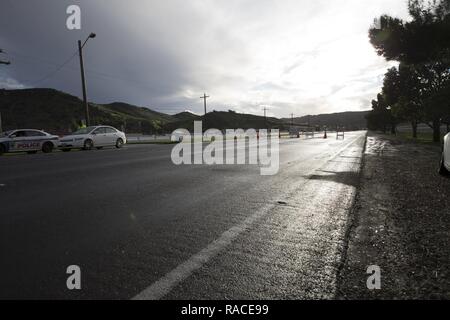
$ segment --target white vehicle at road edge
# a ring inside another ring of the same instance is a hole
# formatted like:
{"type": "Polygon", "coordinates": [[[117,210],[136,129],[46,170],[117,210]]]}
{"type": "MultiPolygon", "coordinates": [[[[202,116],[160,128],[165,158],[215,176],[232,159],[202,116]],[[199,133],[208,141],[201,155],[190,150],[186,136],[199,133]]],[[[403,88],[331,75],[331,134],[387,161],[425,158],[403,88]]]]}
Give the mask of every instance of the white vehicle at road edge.
{"type": "Polygon", "coordinates": [[[69,151],[72,149],[92,150],[94,148],[101,149],[108,146],[114,146],[117,148],[121,148],[127,143],[126,134],[110,126],[102,126],[92,126],[85,128],[83,128],[69,135],[63,137],[60,141],[60,147],[62,151],[69,151]]]}
{"type": "Polygon", "coordinates": [[[15,152],[26,152],[30,154],[38,153],[36,152],[40,151],[47,153],[51,153],[53,149],[59,147],[59,137],[40,130],[32,129],[18,129],[9,131],[0,133],[0,155],[4,153],[15,152]]]}
{"type": "Polygon", "coordinates": [[[441,157],[439,173],[442,175],[449,175],[450,171],[450,133],[449,133],[444,137],[443,142],[442,153],[441,157]]]}

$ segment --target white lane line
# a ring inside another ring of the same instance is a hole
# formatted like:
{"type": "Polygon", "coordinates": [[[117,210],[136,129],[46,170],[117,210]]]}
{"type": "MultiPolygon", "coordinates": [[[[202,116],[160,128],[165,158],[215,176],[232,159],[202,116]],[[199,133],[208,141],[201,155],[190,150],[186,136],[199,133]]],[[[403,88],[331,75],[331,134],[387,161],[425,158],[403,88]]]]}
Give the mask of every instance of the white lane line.
{"type": "Polygon", "coordinates": [[[158,300],[162,298],[172,290],[177,285],[187,278],[196,270],[200,268],[221,251],[232,243],[238,236],[271,210],[275,206],[272,204],[267,206],[262,210],[252,215],[242,222],[242,223],[231,228],[222,234],[218,239],[214,241],[205,248],[174,269],[133,298],[133,300],[158,300]]]}
{"type": "MultiPolygon", "coordinates": [[[[231,228],[225,232],[216,240],[211,243],[207,247],[191,257],[131,299],[134,300],[159,300],[169,293],[170,293],[173,288],[186,279],[205,264],[233,242],[238,236],[253,225],[258,220],[270,212],[270,211],[278,205],[271,203],[249,217],[241,223],[231,228]]],[[[358,136],[337,152],[329,159],[325,163],[336,157],[358,140],[358,136]]],[[[292,196],[295,191],[288,194],[288,196],[292,196]]],[[[311,173],[315,172],[318,168],[315,168],[311,173]]]]}
{"type": "Polygon", "coordinates": [[[7,185],[4,184],[0,184],[0,187],[5,187],[7,185]]]}

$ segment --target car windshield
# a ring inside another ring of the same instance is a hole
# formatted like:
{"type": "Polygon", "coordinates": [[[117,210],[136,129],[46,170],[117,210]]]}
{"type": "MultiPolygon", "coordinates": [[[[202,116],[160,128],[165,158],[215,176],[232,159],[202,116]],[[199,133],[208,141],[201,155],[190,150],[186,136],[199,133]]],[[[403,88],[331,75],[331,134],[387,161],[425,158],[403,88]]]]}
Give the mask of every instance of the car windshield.
{"type": "Polygon", "coordinates": [[[83,128],[76,131],[71,134],[72,135],[81,135],[90,133],[90,132],[96,128],[97,127],[85,127],[87,128],[83,128]]]}

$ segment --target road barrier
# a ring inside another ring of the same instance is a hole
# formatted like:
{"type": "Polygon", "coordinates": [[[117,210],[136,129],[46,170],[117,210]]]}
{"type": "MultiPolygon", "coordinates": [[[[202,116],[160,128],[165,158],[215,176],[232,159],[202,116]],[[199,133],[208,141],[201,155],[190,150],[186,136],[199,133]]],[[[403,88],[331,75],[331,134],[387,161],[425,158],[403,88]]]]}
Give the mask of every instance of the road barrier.
{"type": "Polygon", "coordinates": [[[336,135],[336,139],[339,140],[340,138],[345,139],[345,129],[343,128],[337,128],[336,135]]]}
{"type": "Polygon", "coordinates": [[[166,141],[170,141],[171,137],[170,135],[127,135],[127,141],[130,143],[142,143],[149,142],[166,141]]]}

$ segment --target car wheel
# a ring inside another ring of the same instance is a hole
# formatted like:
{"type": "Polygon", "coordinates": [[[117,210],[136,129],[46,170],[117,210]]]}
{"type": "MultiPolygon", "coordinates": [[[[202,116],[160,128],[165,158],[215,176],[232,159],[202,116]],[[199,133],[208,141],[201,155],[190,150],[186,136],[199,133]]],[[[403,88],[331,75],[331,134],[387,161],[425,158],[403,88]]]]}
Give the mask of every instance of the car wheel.
{"type": "Polygon", "coordinates": [[[69,152],[72,150],[69,148],[65,148],[61,150],[64,152],[69,152]]]}
{"type": "Polygon", "coordinates": [[[439,174],[443,176],[447,176],[449,175],[449,171],[446,168],[444,162],[445,164],[444,158],[444,154],[442,154],[440,162],[439,174]]]}
{"type": "Polygon", "coordinates": [[[53,151],[53,147],[54,147],[52,143],[50,142],[46,142],[42,147],[42,151],[45,153],[51,153],[53,151]]]}
{"type": "Polygon", "coordinates": [[[5,148],[4,144],[0,144],[0,155],[3,155],[6,151],[6,146],[5,148]]]}
{"type": "Polygon", "coordinates": [[[93,146],[93,141],[89,139],[88,139],[84,142],[84,146],[83,149],[86,150],[92,150],[92,149],[94,145],[93,146]]]}
{"type": "Polygon", "coordinates": [[[124,143],[124,142],[120,137],[116,142],[116,148],[117,148],[119,149],[123,147],[124,143]]]}
{"type": "Polygon", "coordinates": [[[27,154],[37,154],[38,151],[27,151],[27,154]]]}

